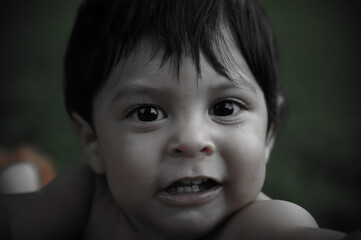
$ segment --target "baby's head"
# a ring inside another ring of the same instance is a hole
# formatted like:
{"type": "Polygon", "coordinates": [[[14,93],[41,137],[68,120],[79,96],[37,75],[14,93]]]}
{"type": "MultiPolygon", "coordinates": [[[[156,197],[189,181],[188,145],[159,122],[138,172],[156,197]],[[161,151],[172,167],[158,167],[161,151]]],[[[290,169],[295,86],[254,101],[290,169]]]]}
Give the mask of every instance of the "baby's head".
{"type": "Polygon", "coordinates": [[[256,1],[246,0],[156,0],[87,0],[81,5],[69,44],[65,62],[65,98],[67,110],[77,124],[83,144],[86,157],[94,170],[99,174],[105,174],[113,197],[120,207],[137,226],[154,230],[162,234],[203,234],[211,230],[224,219],[255,199],[262,189],[265,175],[265,168],[272,146],[278,111],[277,99],[280,95],[277,80],[277,67],[272,30],[262,9],[256,1]]]}

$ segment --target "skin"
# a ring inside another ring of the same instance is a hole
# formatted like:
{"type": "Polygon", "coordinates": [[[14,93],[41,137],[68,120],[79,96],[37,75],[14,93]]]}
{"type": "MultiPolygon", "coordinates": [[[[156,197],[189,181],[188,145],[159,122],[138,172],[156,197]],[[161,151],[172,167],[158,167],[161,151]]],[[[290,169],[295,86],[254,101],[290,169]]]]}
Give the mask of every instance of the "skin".
{"type": "MultiPolygon", "coordinates": [[[[139,52],[117,66],[94,100],[93,128],[77,114],[73,116],[83,143],[84,151],[94,171],[98,174],[93,201],[85,233],[85,239],[236,239],[240,238],[253,239],[288,239],[297,235],[310,237],[309,229],[317,229],[317,225],[311,215],[298,206],[287,202],[270,200],[261,191],[265,176],[265,169],[273,143],[273,138],[267,131],[267,110],[263,93],[241,55],[232,53],[233,64],[229,67],[233,82],[215,72],[201,54],[200,60],[201,76],[200,78],[191,59],[184,57],[180,67],[179,75],[174,74],[172,65],[168,62],[161,66],[162,58],[158,55],[150,60],[150,54],[146,51],[139,52]],[[216,180],[221,186],[210,200],[201,204],[192,202],[173,205],[164,200],[163,189],[178,179],[200,177],[216,180]],[[216,110],[221,102],[230,104],[233,109],[232,113],[221,117],[216,110]],[[144,121],[140,112],[146,109],[156,113],[153,121],[144,121]]],[[[342,236],[328,232],[332,236],[339,240],[342,236]]]]}
{"type": "MultiPolygon", "coordinates": [[[[18,239],[81,239],[81,235],[86,239],[153,239],[149,237],[139,237],[125,215],[118,211],[119,207],[112,197],[104,176],[100,175],[95,175],[89,166],[84,165],[63,174],[40,191],[35,193],[27,194],[0,196],[0,232],[5,238],[18,239]]],[[[215,230],[202,238],[207,240],[220,239],[224,240],[239,239],[268,239],[328,239],[343,239],[343,233],[317,228],[311,216],[302,208],[292,203],[276,200],[270,200],[266,197],[262,196],[234,214],[226,220],[215,230]]],[[[360,231],[354,235],[348,235],[347,240],[360,239],[360,231]]]]}
{"type": "Polygon", "coordinates": [[[218,74],[212,68],[202,56],[200,61],[201,75],[199,79],[193,61],[187,57],[183,59],[178,77],[173,71],[173,67],[169,61],[160,68],[162,58],[158,55],[149,62],[150,55],[146,52],[140,52],[118,66],[97,96],[94,101],[94,137],[89,136],[84,139],[93,139],[85,144],[90,159],[98,173],[105,173],[112,196],[122,211],[141,235],[146,236],[152,233],[160,238],[178,235],[182,238],[192,236],[203,235],[215,229],[219,223],[254,200],[260,192],[264,182],[266,162],[272,145],[267,136],[267,111],[263,93],[241,55],[233,55],[237,65],[237,69],[231,69],[231,75],[235,77],[234,82],[218,74]],[[163,203],[158,192],[175,180],[199,176],[214,179],[222,185],[217,196],[209,202],[194,206],[188,205],[173,207],[163,203]],[[137,112],[129,114],[129,110],[141,104],[152,104],[158,112],[158,119],[151,122],[144,122],[138,119],[137,112]],[[216,105],[225,101],[229,102],[234,109],[232,114],[225,116],[219,116],[213,113],[216,105]]]}
{"type": "MultiPolygon", "coordinates": [[[[311,215],[304,209],[292,203],[270,199],[261,192],[264,179],[266,164],[272,147],[273,139],[266,131],[267,117],[263,94],[240,55],[233,56],[240,69],[231,68],[236,85],[219,75],[201,58],[202,78],[198,79],[192,62],[186,58],[182,62],[179,79],[171,72],[171,66],[166,64],[159,70],[159,57],[147,62],[148,53],[142,53],[119,65],[94,101],[94,128],[74,113],[74,120],[80,135],[86,156],[92,169],[86,166],[73,170],[60,177],[38,193],[0,197],[0,232],[10,235],[14,239],[78,239],[82,236],[86,239],[205,239],[209,240],[252,239],[278,239],[342,239],[346,234],[326,229],[319,229],[311,215]],[[158,193],[170,182],[179,178],[198,176],[212,177],[221,183],[220,191],[209,201],[204,203],[169,206],[159,199],[158,193]],[[165,111],[152,122],[142,123],[135,112],[126,110],[133,106],[150,102],[165,111]],[[247,108],[235,104],[232,114],[221,117],[216,114],[215,107],[224,98],[239,103],[245,101],[247,108]],[[147,95],[132,92],[120,98],[119,89],[123,93],[134,83],[158,88],[157,94],[147,95]],[[218,87],[227,83],[227,89],[218,87]]],[[[350,236],[349,240],[358,238],[350,236]]]]}
{"type": "Polygon", "coordinates": [[[46,239],[81,239],[91,207],[91,200],[94,194],[94,186],[97,181],[94,173],[89,166],[84,165],[80,167],[73,169],[59,176],[53,181],[40,191],[32,193],[8,195],[0,195],[0,233],[1,239],[25,240],[46,239]]]}

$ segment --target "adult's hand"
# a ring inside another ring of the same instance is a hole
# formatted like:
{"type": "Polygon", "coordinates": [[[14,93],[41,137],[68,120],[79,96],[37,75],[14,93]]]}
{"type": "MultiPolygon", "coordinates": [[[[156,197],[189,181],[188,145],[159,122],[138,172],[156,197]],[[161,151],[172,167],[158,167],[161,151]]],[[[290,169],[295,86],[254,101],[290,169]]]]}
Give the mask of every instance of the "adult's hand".
{"type": "Polygon", "coordinates": [[[11,235],[11,239],[20,239],[24,240],[41,239],[81,239],[88,216],[89,209],[91,205],[95,175],[88,165],[82,166],[67,172],[56,179],[39,192],[25,194],[5,195],[0,196],[0,226],[5,226],[0,229],[0,236],[7,233],[11,235]]]}

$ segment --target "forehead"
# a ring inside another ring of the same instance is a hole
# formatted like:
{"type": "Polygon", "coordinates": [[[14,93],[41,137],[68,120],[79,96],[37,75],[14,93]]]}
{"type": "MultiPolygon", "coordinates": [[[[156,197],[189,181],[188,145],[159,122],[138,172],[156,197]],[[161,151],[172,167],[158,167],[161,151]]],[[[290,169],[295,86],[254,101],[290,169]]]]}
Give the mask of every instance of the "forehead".
{"type": "Polygon", "coordinates": [[[206,56],[200,51],[198,67],[194,58],[185,54],[180,57],[176,56],[164,57],[164,51],[161,49],[154,50],[153,48],[143,44],[134,52],[130,54],[127,58],[122,58],[115,66],[108,77],[106,86],[112,88],[116,87],[118,88],[141,79],[146,78],[150,81],[155,81],[160,78],[176,78],[181,85],[181,79],[185,76],[194,80],[197,85],[201,82],[206,82],[214,78],[219,78],[237,85],[250,88],[254,90],[259,87],[252,73],[245,60],[239,51],[234,45],[229,34],[224,34],[223,44],[217,46],[216,56],[219,62],[223,65],[226,74],[218,72],[206,56]]]}

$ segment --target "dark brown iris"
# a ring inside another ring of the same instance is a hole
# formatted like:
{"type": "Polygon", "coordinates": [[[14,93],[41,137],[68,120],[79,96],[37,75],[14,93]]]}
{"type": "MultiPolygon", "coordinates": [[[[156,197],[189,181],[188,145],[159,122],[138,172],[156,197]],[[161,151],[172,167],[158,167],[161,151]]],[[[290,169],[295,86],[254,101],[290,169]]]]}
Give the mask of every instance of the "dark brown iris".
{"type": "Polygon", "coordinates": [[[146,122],[154,121],[158,119],[158,114],[159,116],[158,110],[153,107],[144,107],[139,109],[138,108],[138,113],[137,113],[139,121],[140,120],[146,122]]]}
{"type": "Polygon", "coordinates": [[[214,115],[221,116],[225,116],[232,115],[234,112],[234,104],[232,102],[228,101],[223,101],[214,105],[213,111],[214,115]]]}

